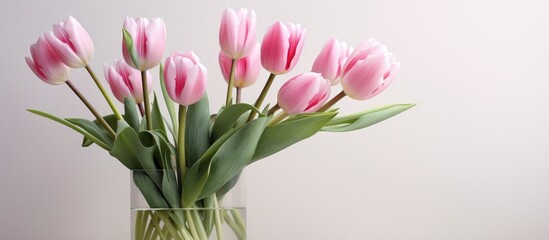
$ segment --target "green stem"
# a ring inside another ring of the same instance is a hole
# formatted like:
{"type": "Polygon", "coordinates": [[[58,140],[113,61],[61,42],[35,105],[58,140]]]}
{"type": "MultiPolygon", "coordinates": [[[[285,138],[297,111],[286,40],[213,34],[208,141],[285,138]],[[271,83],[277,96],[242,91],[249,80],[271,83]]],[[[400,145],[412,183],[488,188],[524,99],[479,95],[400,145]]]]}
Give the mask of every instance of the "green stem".
{"type": "MultiPolygon", "coordinates": [[[[153,234],[155,231],[154,225],[152,224],[147,224],[146,230],[144,236],[144,240],[154,239],[156,238],[152,238],[153,234]]],[[[138,239],[141,240],[141,238],[138,239]]]]}
{"type": "Polygon", "coordinates": [[[226,97],[226,106],[228,106],[232,104],[232,89],[234,85],[234,74],[236,62],[236,59],[232,59],[231,63],[231,67],[230,71],[229,80],[226,97]]]}
{"type": "Polygon", "coordinates": [[[198,210],[192,210],[192,214],[193,220],[195,224],[198,234],[200,237],[200,239],[208,240],[208,236],[205,229],[201,218],[199,214],[198,210]]]}
{"type": "Polygon", "coordinates": [[[222,227],[221,216],[221,212],[216,194],[215,193],[212,195],[214,206],[214,210],[215,228],[216,230],[217,240],[222,240],[224,239],[222,227]]]}
{"type": "Polygon", "coordinates": [[[236,103],[240,103],[241,101],[241,96],[242,88],[238,87],[236,89],[236,103]]]}
{"type": "Polygon", "coordinates": [[[108,103],[114,114],[116,116],[117,120],[121,120],[123,119],[122,116],[115,105],[98,79],[95,74],[92,70],[87,64],[85,67],[85,68],[88,72],[93,80],[108,103]]]}
{"type": "Polygon", "coordinates": [[[246,236],[244,232],[232,218],[225,212],[223,212],[223,215],[224,219],[229,226],[233,231],[239,240],[245,240],[246,238],[246,236]]]}
{"type": "Polygon", "coordinates": [[[160,224],[160,220],[158,218],[158,213],[151,213],[151,220],[157,230],[157,231],[159,235],[162,240],[167,240],[167,238],[165,234],[162,230],[160,224]]]}
{"type": "Polygon", "coordinates": [[[196,239],[201,239],[197,231],[193,218],[189,209],[186,209],[185,211],[187,216],[186,219],[188,223],[190,231],[191,231],[192,236],[196,239]]]}
{"type": "Polygon", "coordinates": [[[280,107],[277,103],[276,105],[271,108],[268,112],[268,115],[272,115],[281,108],[280,107]]]}
{"type": "Polygon", "coordinates": [[[286,112],[282,112],[279,114],[266,125],[268,126],[272,126],[278,123],[283,120],[287,117],[288,117],[288,114],[286,112]]]}
{"type": "Polygon", "coordinates": [[[159,235],[158,230],[155,230],[157,229],[153,227],[152,233],[150,237],[150,238],[147,239],[147,238],[143,240],[150,240],[154,239],[154,240],[158,239],[159,235]]]}
{"type": "Polygon", "coordinates": [[[238,209],[234,208],[230,210],[231,214],[235,220],[235,221],[238,225],[243,231],[245,234],[246,230],[246,226],[245,222],[242,217],[238,209]]]}
{"type": "MultiPolygon", "coordinates": [[[[275,74],[271,73],[263,89],[255,103],[255,108],[259,109],[261,106],[276,76],[275,74]]],[[[249,122],[255,117],[255,113],[256,112],[252,111],[248,119],[248,123],[249,122]]]]}
{"type": "Polygon", "coordinates": [[[318,108],[317,112],[323,112],[327,110],[344,97],[346,96],[345,92],[343,91],[340,92],[340,93],[330,100],[323,106],[319,109],[318,108]]]}
{"type": "Polygon", "coordinates": [[[78,97],[86,106],[108,133],[110,137],[114,140],[116,138],[116,134],[114,131],[108,124],[104,119],[91,104],[81,93],[72,83],[71,81],[66,81],[66,83],[69,87],[78,97]]]}
{"type": "MultiPolygon", "coordinates": [[[[167,228],[167,231],[171,233],[172,236],[176,237],[181,238],[181,235],[178,233],[181,231],[179,231],[174,227],[170,218],[168,214],[164,215],[166,213],[160,212],[156,212],[155,215],[160,218],[163,223],[165,228],[167,228]]],[[[160,227],[156,230],[159,231],[165,234],[160,227]]],[[[180,228],[184,228],[184,226],[183,226],[180,228]]]]}
{"type": "Polygon", "coordinates": [[[152,123],[150,109],[150,103],[148,87],[147,81],[147,77],[146,70],[145,70],[141,71],[142,86],[143,92],[145,113],[146,121],[146,125],[148,130],[152,130],[152,123]]]}
{"type": "Polygon", "coordinates": [[[143,218],[144,214],[142,211],[138,211],[137,214],[136,218],[134,234],[135,238],[139,240],[143,239],[144,234],[143,236],[144,229],[142,226],[143,218]]]}
{"type": "MultiPolygon", "coordinates": [[[[182,105],[179,105],[179,127],[177,147],[178,153],[178,160],[177,164],[178,172],[179,175],[178,178],[180,189],[179,188],[181,195],[183,192],[183,188],[182,190],[183,182],[183,178],[185,175],[186,170],[185,147],[185,135],[186,115],[187,107],[182,105]]],[[[183,201],[183,197],[181,197],[181,202],[182,200],[183,201]]],[[[183,202],[181,204],[181,206],[183,206],[183,202]]]]}

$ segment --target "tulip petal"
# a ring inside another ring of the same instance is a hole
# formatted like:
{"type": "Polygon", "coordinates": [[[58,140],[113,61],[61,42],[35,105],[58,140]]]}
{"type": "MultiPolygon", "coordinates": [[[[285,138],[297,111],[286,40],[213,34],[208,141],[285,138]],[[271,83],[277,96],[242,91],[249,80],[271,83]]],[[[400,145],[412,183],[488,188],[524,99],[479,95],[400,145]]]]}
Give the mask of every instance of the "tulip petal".
{"type": "Polygon", "coordinates": [[[343,56],[343,53],[338,40],[336,38],[332,38],[328,40],[315,60],[312,67],[313,72],[321,73],[323,77],[329,80],[334,85],[336,84],[338,79],[341,66],[341,60],[343,56]]]}
{"type": "Polygon", "coordinates": [[[354,67],[350,69],[341,82],[343,89],[348,96],[354,99],[363,100],[370,98],[372,93],[380,86],[383,84],[383,77],[390,67],[388,58],[385,55],[379,54],[378,55],[368,56],[366,59],[357,61],[354,67]]]}
{"type": "Polygon", "coordinates": [[[245,26],[245,32],[240,34],[242,34],[239,39],[242,38],[240,42],[241,42],[241,46],[239,46],[240,52],[239,58],[241,58],[245,56],[248,56],[254,47],[255,46],[255,42],[256,20],[256,14],[254,10],[252,9],[249,13],[247,12],[245,17],[247,18],[242,20],[245,21],[245,24],[240,24],[245,26]]]}
{"type": "Polygon", "coordinates": [[[280,21],[271,26],[267,31],[264,37],[261,47],[261,62],[264,68],[272,73],[277,74],[281,74],[286,72],[286,65],[288,54],[290,33],[286,26],[280,21]]]}
{"type": "Polygon", "coordinates": [[[162,59],[165,47],[166,39],[166,31],[164,21],[160,18],[153,18],[150,23],[145,30],[146,43],[144,43],[146,51],[145,56],[146,61],[145,65],[145,69],[149,69],[155,67],[162,59]]]}
{"type": "Polygon", "coordinates": [[[237,17],[237,13],[231,8],[226,8],[222,15],[222,19],[220,29],[219,38],[220,46],[223,51],[227,55],[232,58],[236,58],[237,52],[237,29],[239,26],[239,21],[237,17]]]}
{"type": "Polygon", "coordinates": [[[47,80],[45,76],[36,65],[32,58],[30,57],[25,57],[26,62],[29,67],[37,77],[44,81],[48,81],[47,80]]]}
{"type": "Polygon", "coordinates": [[[365,58],[369,54],[371,47],[372,47],[376,44],[375,40],[371,39],[361,43],[351,54],[347,59],[347,60],[343,68],[343,73],[341,74],[345,75],[356,63],[358,61],[365,58]]]}
{"type": "Polygon", "coordinates": [[[328,81],[321,77],[320,73],[314,73],[310,72],[297,75],[286,82],[280,89],[278,93],[278,104],[287,114],[296,114],[311,111],[316,111],[320,106],[316,107],[329,97],[330,86],[328,81]]]}
{"type": "Polygon", "coordinates": [[[220,50],[218,58],[220,67],[224,79],[228,84],[230,76],[230,71],[232,59],[228,56],[224,54],[222,50],[220,50]]]}
{"type": "Polygon", "coordinates": [[[371,97],[377,96],[380,93],[384,91],[387,87],[391,85],[400,67],[400,63],[398,62],[392,62],[391,65],[391,67],[389,71],[385,77],[384,80],[383,84],[378,88],[371,94],[371,97]]]}
{"type": "Polygon", "coordinates": [[[86,65],[76,54],[72,48],[64,41],[69,41],[66,39],[60,39],[57,37],[65,37],[63,31],[58,26],[54,26],[54,32],[49,32],[45,33],[45,37],[49,43],[56,53],[65,64],[70,67],[76,68],[80,68],[86,65]]]}
{"type": "Polygon", "coordinates": [[[87,65],[93,56],[94,52],[94,47],[93,42],[87,31],[86,31],[78,21],[71,16],[69,16],[63,23],[65,33],[68,37],[68,44],[73,47],[73,49],[83,63],[87,65]]]}
{"type": "Polygon", "coordinates": [[[287,60],[285,68],[286,72],[291,71],[295,66],[296,65],[302,51],[306,35],[306,29],[303,29],[299,24],[294,26],[293,24],[290,24],[292,30],[291,31],[291,35],[289,40],[290,48],[288,49],[288,53],[287,60]]]}

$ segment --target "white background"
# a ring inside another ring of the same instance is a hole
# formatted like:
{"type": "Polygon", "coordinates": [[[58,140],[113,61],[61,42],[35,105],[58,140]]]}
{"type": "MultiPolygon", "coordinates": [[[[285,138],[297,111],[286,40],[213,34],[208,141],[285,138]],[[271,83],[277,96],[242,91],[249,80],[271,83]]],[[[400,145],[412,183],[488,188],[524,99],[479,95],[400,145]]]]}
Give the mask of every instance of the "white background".
{"type": "MultiPolygon", "coordinates": [[[[352,45],[373,37],[383,42],[402,64],[397,80],[387,91],[370,101],[358,102],[346,98],[338,106],[348,113],[386,104],[405,102],[419,103],[412,110],[368,129],[346,134],[322,133],[283,152],[252,165],[248,170],[248,198],[249,240],[364,239],[395,240],[544,240],[549,238],[549,149],[547,145],[549,114],[549,46],[549,18],[547,1],[506,1],[484,0],[444,1],[428,0],[400,1],[390,0],[305,2],[293,0],[263,1],[82,1],[66,0],[34,1],[24,0],[14,1],[2,0],[0,4],[1,50],[0,126],[1,130],[0,181],[0,239],[23,240],[37,239],[50,240],[130,239],[129,171],[98,147],[80,148],[81,136],[64,127],[26,112],[25,108],[36,108],[67,117],[92,117],[66,86],[51,86],[43,83],[33,75],[24,62],[29,47],[39,35],[70,14],[77,18],[94,39],[96,53],[91,65],[101,76],[103,63],[121,58],[121,25],[126,16],[164,17],[168,31],[166,56],[173,50],[194,50],[209,70],[208,90],[213,112],[224,102],[225,86],[217,64],[219,20],[225,6],[254,8],[257,13],[258,42],[270,24],[278,20],[300,23],[308,28],[308,37],[299,63],[291,73],[277,78],[273,90],[293,75],[309,70],[316,55],[329,37],[336,36],[352,45]]],[[[103,114],[109,113],[108,106],[83,70],[74,70],[72,80],[103,114]]],[[[254,101],[268,75],[263,73],[258,84],[244,91],[244,101],[254,101]]],[[[272,103],[275,94],[274,90],[268,98],[272,103]]]]}

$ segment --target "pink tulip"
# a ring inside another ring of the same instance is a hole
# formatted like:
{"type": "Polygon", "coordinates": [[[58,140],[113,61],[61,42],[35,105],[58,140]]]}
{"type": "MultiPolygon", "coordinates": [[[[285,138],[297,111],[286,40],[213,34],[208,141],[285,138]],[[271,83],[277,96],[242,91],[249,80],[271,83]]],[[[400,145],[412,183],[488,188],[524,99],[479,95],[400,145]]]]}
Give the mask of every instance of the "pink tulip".
{"type": "Polygon", "coordinates": [[[278,105],[288,114],[297,114],[301,113],[314,112],[317,110],[326,102],[330,95],[331,87],[330,82],[322,77],[319,73],[308,72],[296,76],[287,81],[280,89],[278,93],[278,105]]]}
{"type": "Polygon", "coordinates": [[[323,48],[317,57],[312,67],[313,72],[321,73],[323,77],[330,81],[333,86],[339,83],[340,77],[342,70],[343,65],[348,57],[352,51],[352,47],[348,47],[346,43],[340,42],[335,38],[332,38],[326,42],[323,48]]]}
{"type": "Polygon", "coordinates": [[[133,18],[127,17],[124,22],[123,27],[131,36],[133,41],[133,48],[130,50],[127,48],[125,40],[122,41],[122,47],[124,59],[128,65],[142,71],[150,69],[158,65],[162,59],[166,43],[166,31],[164,21],[160,18],[153,18],[150,20],[145,18],[141,18],[134,20],[133,18]],[[135,52],[135,59],[132,59],[130,52],[135,52]]]}
{"type": "Polygon", "coordinates": [[[70,15],[67,19],[53,26],[53,32],[47,32],[45,36],[47,40],[63,62],[68,66],[74,68],[81,68],[87,66],[94,54],[94,45],[89,35],[79,22],[70,15]]]}
{"type": "Polygon", "coordinates": [[[56,85],[65,83],[69,78],[70,72],[70,68],[64,64],[45,38],[41,36],[36,43],[31,45],[30,49],[31,57],[27,57],[25,58],[28,65],[35,74],[38,77],[45,82],[51,84],[56,85]]]}
{"type": "Polygon", "coordinates": [[[388,52],[385,46],[374,40],[370,40],[364,42],[357,47],[349,57],[343,68],[343,76],[341,82],[344,92],[350,97],[357,100],[364,100],[374,97],[385,89],[392,83],[401,63],[395,61],[394,56],[388,52]]]}
{"type": "MultiPolygon", "coordinates": [[[[141,72],[131,67],[124,62],[125,61],[117,60],[111,65],[105,64],[104,67],[104,71],[105,77],[110,86],[113,93],[118,100],[123,103],[125,98],[129,98],[133,99],[136,103],[140,103],[144,101],[143,94],[143,89],[142,87],[141,72]]],[[[150,72],[147,72],[147,79],[148,91],[151,92],[153,86],[150,72]]]]}
{"type": "Polygon", "coordinates": [[[300,56],[306,36],[306,30],[299,25],[295,25],[291,23],[285,24],[279,21],[270,26],[265,35],[261,47],[261,63],[265,69],[274,74],[281,74],[289,72],[296,64],[300,56]]]}
{"type": "MultiPolygon", "coordinates": [[[[234,75],[234,87],[241,88],[247,87],[255,83],[259,75],[260,70],[259,47],[256,45],[252,50],[249,55],[243,58],[236,60],[236,63],[234,75]]],[[[226,55],[220,50],[219,57],[219,62],[221,69],[222,74],[226,82],[229,82],[231,64],[232,58],[226,55]]]]}
{"type": "Polygon", "coordinates": [[[255,45],[255,34],[256,16],[255,11],[248,12],[248,10],[243,8],[236,9],[236,11],[230,8],[226,8],[223,13],[219,33],[219,41],[221,49],[223,53],[233,59],[239,59],[248,55],[248,54],[255,45]]]}
{"type": "Polygon", "coordinates": [[[169,56],[166,60],[163,74],[167,91],[171,99],[181,105],[186,106],[193,104],[201,99],[205,92],[205,87],[207,79],[207,70],[200,62],[199,58],[191,51],[183,53],[183,52],[176,51],[169,56]]]}

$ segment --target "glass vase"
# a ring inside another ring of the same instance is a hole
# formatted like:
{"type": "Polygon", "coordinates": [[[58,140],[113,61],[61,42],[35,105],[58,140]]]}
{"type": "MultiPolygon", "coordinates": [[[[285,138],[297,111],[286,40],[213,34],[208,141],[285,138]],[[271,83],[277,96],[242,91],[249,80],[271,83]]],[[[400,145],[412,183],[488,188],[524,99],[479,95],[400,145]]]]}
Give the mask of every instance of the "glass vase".
{"type": "MultiPolygon", "coordinates": [[[[150,198],[145,197],[140,189],[135,183],[135,175],[144,175],[151,174],[151,171],[141,170],[133,170],[131,173],[132,178],[131,183],[131,205],[132,240],[246,240],[246,181],[244,172],[240,174],[222,188],[223,190],[199,200],[190,208],[154,208],[149,205],[150,198]]],[[[153,170],[153,174],[162,174],[163,171],[153,170]]],[[[162,197],[162,191],[158,189],[158,197],[162,197]]]]}

